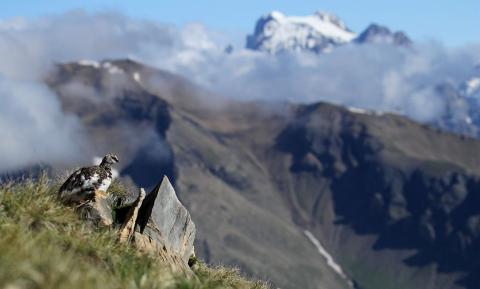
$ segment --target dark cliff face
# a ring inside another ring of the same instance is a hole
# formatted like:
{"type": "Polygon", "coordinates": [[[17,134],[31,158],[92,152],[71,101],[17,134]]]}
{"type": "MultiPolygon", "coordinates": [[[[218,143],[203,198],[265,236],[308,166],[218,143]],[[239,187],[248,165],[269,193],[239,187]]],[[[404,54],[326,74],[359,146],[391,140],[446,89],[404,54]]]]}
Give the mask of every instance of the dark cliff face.
{"type": "Polygon", "coordinates": [[[259,19],[256,23],[254,31],[252,35],[248,35],[246,39],[246,48],[249,49],[254,50],[258,50],[265,38],[260,36],[262,35],[265,25],[271,21],[274,21],[273,17],[269,16],[267,17],[263,17],[259,19]]]}
{"type": "Polygon", "coordinates": [[[443,272],[468,272],[468,276],[459,282],[472,289],[480,281],[476,272],[480,261],[480,176],[477,169],[463,161],[476,155],[478,146],[469,147],[452,158],[442,159],[442,154],[454,154],[449,149],[449,143],[461,142],[472,143],[473,140],[456,140],[450,136],[443,138],[441,133],[434,133],[437,137],[430,145],[437,146],[434,142],[442,141],[444,148],[437,151],[438,157],[423,158],[414,151],[416,146],[415,132],[431,135],[431,129],[418,130],[417,125],[396,116],[353,115],[342,109],[335,109],[327,105],[314,105],[300,109],[295,120],[279,135],[277,144],[279,149],[294,156],[290,170],[294,174],[307,173],[316,174],[329,181],[328,186],[333,198],[335,210],[342,225],[350,226],[359,234],[372,234],[378,237],[372,249],[413,249],[418,251],[403,261],[408,265],[421,267],[435,262],[443,272]],[[400,145],[395,144],[391,137],[402,134],[402,130],[410,130],[411,139],[400,145]],[[383,122],[389,133],[382,134],[382,130],[372,129],[372,122],[383,122]],[[392,120],[399,122],[392,126],[385,123],[392,120]]]}
{"type": "Polygon", "coordinates": [[[197,254],[211,263],[221,263],[238,266],[245,272],[268,279],[281,288],[345,288],[346,284],[330,267],[305,235],[304,230],[312,232],[348,275],[362,288],[419,288],[427,284],[430,289],[476,288],[480,256],[480,141],[445,133],[396,115],[363,113],[328,104],[302,105],[246,103],[230,101],[210,101],[211,97],[179,77],[126,60],[99,63],[96,67],[74,63],[60,65],[47,82],[58,95],[65,110],[80,117],[99,153],[112,150],[121,156],[121,174],[142,186],[153,184],[165,173],[173,180],[180,196],[198,227],[197,254]]]}
{"type": "Polygon", "coordinates": [[[408,36],[404,33],[400,31],[392,32],[387,27],[376,24],[372,24],[366,28],[355,40],[355,42],[360,44],[371,43],[378,43],[391,44],[408,47],[408,46],[412,45],[412,42],[408,36]]]}
{"type": "Polygon", "coordinates": [[[59,96],[65,110],[76,114],[87,120],[94,125],[117,125],[122,122],[138,123],[145,121],[153,123],[155,130],[160,136],[164,136],[170,122],[168,106],[165,101],[143,89],[139,83],[134,80],[132,74],[142,70],[141,66],[129,60],[112,62],[107,61],[99,63],[99,68],[91,66],[72,63],[57,66],[55,72],[48,77],[47,83],[59,96]]]}
{"type": "Polygon", "coordinates": [[[129,60],[107,61],[99,62],[97,66],[78,63],[59,64],[47,80],[48,84],[59,96],[65,111],[78,115],[94,136],[93,141],[98,140],[103,141],[95,144],[100,154],[112,148],[121,150],[122,154],[127,154],[127,163],[123,162],[122,174],[129,176],[135,184],[150,189],[158,182],[158,171],[164,172],[174,183],[175,179],[174,161],[170,146],[166,140],[166,134],[171,122],[169,107],[166,101],[144,89],[138,79],[145,69],[142,65],[129,60]]]}

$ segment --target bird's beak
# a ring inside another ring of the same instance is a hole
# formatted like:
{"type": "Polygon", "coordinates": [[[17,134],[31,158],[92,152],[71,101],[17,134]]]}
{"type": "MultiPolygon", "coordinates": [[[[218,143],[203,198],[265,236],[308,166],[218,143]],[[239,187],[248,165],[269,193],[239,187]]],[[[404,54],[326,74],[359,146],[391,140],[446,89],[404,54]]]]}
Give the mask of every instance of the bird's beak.
{"type": "Polygon", "coordinates": [[[119,160],[117,156],[114,156],[113,159],[117,162],[119,162],[119,160]]]}

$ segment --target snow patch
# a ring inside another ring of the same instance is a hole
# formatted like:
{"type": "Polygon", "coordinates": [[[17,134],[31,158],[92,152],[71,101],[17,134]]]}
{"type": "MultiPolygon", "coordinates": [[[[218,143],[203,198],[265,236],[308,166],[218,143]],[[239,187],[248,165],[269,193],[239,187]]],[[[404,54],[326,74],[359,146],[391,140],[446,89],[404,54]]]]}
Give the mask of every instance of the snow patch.
{"type": "Polygon", "coordinates": [[[124,70],[118,67],[109,62],[104,62],[102,66],[103,66],[103,68],[107,69],[110,74],[123,74],[124,72],[124,70]]]}
{"type": "Polygon", "coordinates": [[[300,16],[287,17],[286,20],[288,24],[299,25],[305,25],[309,26],[313,28],[319,33],[327,37],[333,38],[343,42],[349,42],[355,38],[356,34],[347,30],[346,29],[345,25],[341,22],[334,16],[324,13],[320,13],[313,16],[309,16],[299,17],[300,16]]]}
{"type": "Polygon", "coordinates": [[[317,32],[324,36],[337,39],[344,42],[349,42],[355,38],[355,33],[348,31],[345,25],[337,16],[323,12],[317,12],[313,15],[307,16],[286,16],[280,12],[274,10],[270,15],[270,17],[280,23],[282,27],[278,27],[278,33],[288,34],[294,31],[296,27],[313,28],[317,32]]]}
{"type": "Polygon", "coordinates": [[[137,83],[141,84],[141,78],[139,72],[134,72],[133,74],[133,78],[137,83]]]}
{"type": "Polygon", "coordinates": [[[100,63],[96,61],[92,60],[81,60],[77,62],[79,65],[86,66],[90,66],[98,69],[100,67],[100,63]]]}
{"type": "Polygon", "coordinates": [[[327,265],[337,273],[342,279],[346,280],[350,287],[353,288],[355,287],[353,282],[344,272],[339,264],[335,262],[333,258],[328,252],[322,245],[320,241],[309,231],[305,229],[304,233],[311,243],[317,248],[320,255],[326,259],[327,263],[327,265]]]}
{"type": "Polygon", "coordinates": [[[368,110],[355,107],[347,107],[347,110],[353,113],[359,114],[363,114],[372,115],[372,112],[368,110]]]}
{"type": "Polygon", "coordinates": [[[467,96],[473,95],[475,93],[480,90],[480,77],[474,77],[465,82],[464,87],[464,94],[467,96]]]}
{"type": "Polygon", "coordinates": [[[346,109],[351,112],[357,114],[372,115],[381,116],[385,113],[381,111],[376,111],[372,110],[364,109],[356,107],[347,106],[346,109]]]}

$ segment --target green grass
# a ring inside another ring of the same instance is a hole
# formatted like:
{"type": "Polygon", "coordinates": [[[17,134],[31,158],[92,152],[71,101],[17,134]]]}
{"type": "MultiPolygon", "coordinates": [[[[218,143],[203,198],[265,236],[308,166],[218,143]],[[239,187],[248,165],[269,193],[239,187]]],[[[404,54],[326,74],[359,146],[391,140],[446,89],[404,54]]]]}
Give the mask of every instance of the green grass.
{"type": "MultiPolygon", "coordinates": [[[[264,289],[269,288],[262,282],[245,280],[235,269],[219,268],[210,268],[201,263],[195,266],[196,278],[188,278],[172,274],[168,266],[149,256],[140,253],[130,245],[117,243],[116,230],[105,228],[97,228],[81,220],[72,208],[64,206],[56,200],[56,192],[58,188],[58,182],[52,181],[44,176],[34,181],[29,179],[19,182],[0,185],[0,288],[12,289],[33,288],[68,288],[72,289],[89,288],[158,288],[167,289],[172,288],[193,289],[226,288],[246,289],[251,288],[264,289]]],[[[121,189],[120,185],[115,187],[121,189]]]]}

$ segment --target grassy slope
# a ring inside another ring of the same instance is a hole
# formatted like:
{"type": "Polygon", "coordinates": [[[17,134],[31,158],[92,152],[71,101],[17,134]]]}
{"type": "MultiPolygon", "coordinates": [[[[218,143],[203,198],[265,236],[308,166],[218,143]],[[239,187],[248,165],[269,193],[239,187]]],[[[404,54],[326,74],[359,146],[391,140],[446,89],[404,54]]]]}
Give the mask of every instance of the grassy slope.
{"type": "Polygon", "coordinates": [[[117,243],[115,231],[107,229],[98,229],[79,219],[72,208],[66,207],[56,201],[56,185],[44,177],[36,181],[28,180],[17,183],[4,184],[0,188],[0,288],[69,288],[73,289],[88,288],[203,288],[236,288],[240,289],[253,288],[263,289],[268,287],[260,282],[254,282],[243,279],[236,270],[223,268],[210,268],[200,263],[195,270],[198,278],[189,280],[181,276],[174,276],[165,265],[146,255],[140,253],[130,246],[117,243]]]}

